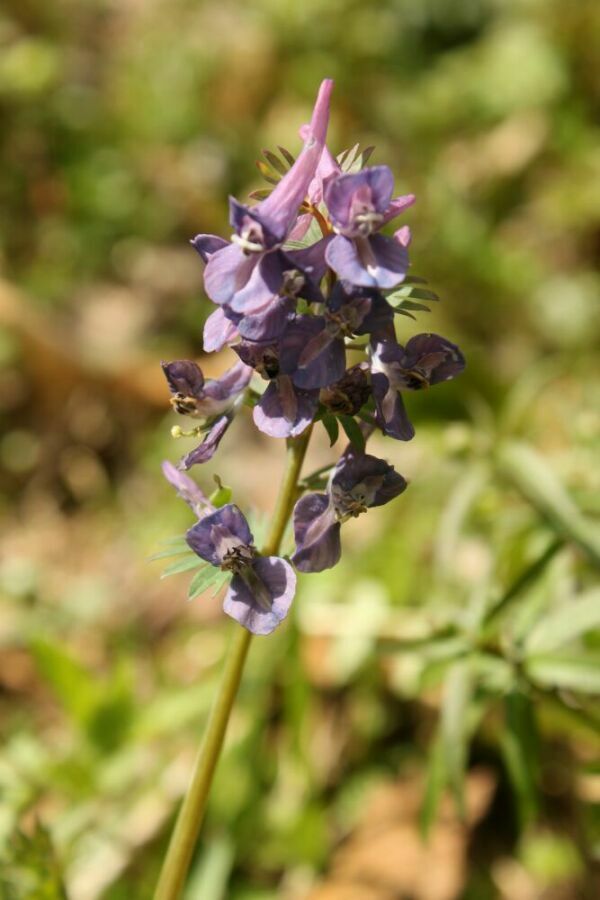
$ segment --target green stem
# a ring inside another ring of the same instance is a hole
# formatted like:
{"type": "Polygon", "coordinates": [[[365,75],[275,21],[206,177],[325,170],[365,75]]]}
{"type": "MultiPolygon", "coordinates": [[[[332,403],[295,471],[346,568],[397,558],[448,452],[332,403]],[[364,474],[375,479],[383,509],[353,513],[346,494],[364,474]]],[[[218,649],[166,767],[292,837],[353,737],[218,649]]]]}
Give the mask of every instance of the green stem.
{"type": "MultiPolygon", "coordinates": [[[[189,787],[183,801],[165,858],[153,900],[177,900],[181,895],[205,812],[211,785],[222,747],[228,722],[239,686],[252,634],[241,627],[235,633],[227,653],[221,683],[210,714],[189,787]]],[[[308,428],[300,437],[288,440],[286,466],[270,528],[262,553],[267,556],[278,552],[296,497],[299,477],[312,429],[308,428]]]]}

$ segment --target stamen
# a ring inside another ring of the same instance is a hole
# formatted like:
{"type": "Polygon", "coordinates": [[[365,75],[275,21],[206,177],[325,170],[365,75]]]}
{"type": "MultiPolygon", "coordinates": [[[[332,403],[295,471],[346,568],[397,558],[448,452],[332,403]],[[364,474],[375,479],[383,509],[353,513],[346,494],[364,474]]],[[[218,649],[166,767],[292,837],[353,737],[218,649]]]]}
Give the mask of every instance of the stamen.
{"type": "Polygon", "coordinates": [[[244,252],[263,252],[265,248],[262,243],[257,243],[259,242],[249,240],[247,237],[233,233],[231,236],[231,241],[239,246],[244,252]]]}

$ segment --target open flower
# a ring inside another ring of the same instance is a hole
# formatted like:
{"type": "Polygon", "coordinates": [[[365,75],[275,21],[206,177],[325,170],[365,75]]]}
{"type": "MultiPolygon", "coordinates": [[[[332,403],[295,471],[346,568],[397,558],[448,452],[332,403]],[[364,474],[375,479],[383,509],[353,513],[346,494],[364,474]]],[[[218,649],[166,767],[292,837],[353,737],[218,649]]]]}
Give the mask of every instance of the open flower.
{"type": "Polygon", "coordinates": [[[233,574],[223,605],[225,612],[254,634],[263,635],[271,633],[286,616],[294,596],[296,583],[296,576],[290,564],[282,558],[275,556],[262,557],[258,555],[247,520],[236,505],[228,504],[203,517],[186,533],[186,540],[191,549],[200,557],[212,565],[233,574]]]}
{"type": "Polygon", "coordinates": [[[324,147],[329,115],[329,102],[333,83],[329,80],[323,80],[319,91],[303,149],[290,169],[265,200],[252,207],[244,206],[234,198],[230,198],[230,222],[234,230],[230,243],[211,253],[215,238],[211,235],[198,235],[192,243],[202,255],[210,252],[204,275],[204,286],[209,297],[217,304],[236,305],[234,311],[252,314],[279,291],[286,270],[290,268],[285,253],[279,252],[296,220],[299,208],[313,178],[324,147]]]}
{"type": "Polygon", "coordinates": [[[413,391],[423,389],[435,384],[452,379],[462,372],[465,366],[465,361],[460,349],[454,344],[437,334],[425,333],[412,337],[404,347],[395,341],[387,340],[376,342],[371,356],[372,388],[376,403],[376,413],[377,423],[385,434],[400,440],[410,440],[414,435],[414,429],[408,418],[402,399],[401,392],[407,390],[413,391]]]}
{"type": "Polygon", "coordinates": [[[368,508],[385,504],[403,492],[407,485],[405,479],[383,460],[373,456],[349,450],[342,457],[333,471],[329,483],[327,493],[310,493],[301,498],[295,505],[293,517],[296,551],[292,559],[297,569],[303,572],[318,572],[333,566],[338,562],[341,554],[340,532],[342,523],[365,512],[368,508]]]}
{"type": "Polygon", "coordinates": [[[326,249],[326,262],[341,278],[357,286],[385,288],[394,288],[404,279],[409,265],[405,229],[400,229],[392,238],[377,234],[380,228],[414,203],[414,195],[406,195],[392,199],[393,187],[393,176],[388,166],[374,166],[353,174],[344,174],[328,180],[325,185],[324,197],[336,235],[326,249]]]}
{"type": "MultiPolygon", "coordinates": [[[[252,369],[240,361],[233,366],[218,379],[205,380],[203,373],[194,361],[181,360],[161,364],[172,396],[171,403],[176,411],[181,414],[204,420],[206,426],[200,426],[191,433],[206,433],[202,443],[183,458],[180,463],[181,468],[189,469],[192,465],[208,461],[214,454],[232,419],[232,410],[237,399],[243,393],[252,376],[252,369]]],[[[186,434],[180,429],[176,429],[175,434],[186,434]]]]}

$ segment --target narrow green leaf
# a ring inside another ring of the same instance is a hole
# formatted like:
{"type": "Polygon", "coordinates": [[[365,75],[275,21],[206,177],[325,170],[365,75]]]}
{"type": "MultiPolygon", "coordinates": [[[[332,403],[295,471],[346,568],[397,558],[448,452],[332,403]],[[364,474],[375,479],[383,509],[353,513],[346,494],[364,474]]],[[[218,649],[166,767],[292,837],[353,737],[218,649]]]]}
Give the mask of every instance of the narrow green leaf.
{"type": "Polygon", "coordinates": [[[440,297],[436,293],[430,290],[417,287],[413,287],[410,292],[410,297],[412,298],[430,301],[433,302],[440,302],[440,297]]]}
{"type": "Polygon", "coordinates": [[[446,677],[440,723],[440,739],[442,744],[448,781],[456,802],[459,814],[463,819],[466,814],[464,794],[464,783],[468,744],[467,718],[472,692],[472,676],[469,660],[462,660],[452,665],[446,677]]]}
{"type": "Polygon", "coordinates": [[[162,559],[170,558],[184,554],[186,554],[190,552],[188,544],[180,548],[162,551],[158,553],[154,554],[147,559],[150,561],[154,561],[162,559]]]}
{"type": "Polygon", "coordinates": [[[358,424],[354,418],[348,415],[338,415],[337,417],[349,440],[359,452],[364,452],[365,448],[365,438],[358,424]]]}
{"type": "Polygon", "coordinates": [[[600,628],[600,587],[585,593],[576,599],[568,600],[559,608],[546,614],[536,625],[526,639],[525,646],[527,654],[552,651],[577,639],[589,631],[600,628]]]}
{"type": "Polygon", "coordinates": [[[188,593],[188,600],[193,600],[203,593],[223,574],[218,568],[211,566],[207,566],[195,575],[189,586],[188,593]]]}
{"type": "Polygon", "coordinates": [[[253,191],[248,194],[250,199],[254,199],[259,201],[264,199],[270,195],[271,191],[268,189],[258,189],[253,191]]]}
{"type": "Polygon", "coordinates": [[[596,566],[600,567],[600,532],[595,523],[588,521],[574,503],[555,474],[542,456],[526,444],[514,442],[506,444],[500,448],[497,459],[501,470],[534,508],[547,520],[557,533],[576,544],[596,566]]]}
{"type": "Polygon", "coordinates": [[[421,303],[415,302],[409,299],[405,299],[399,304],[395,308],[396,312],[400,309],[404,310],[423,311],[430,312],[431,310],[425,305],[421,303]]]}
{"type": "Polygon", "coordinates": [[[330,414],[323,416],[322,423],[330,439],[330,446],[333,446],[337,441],[339,434],[339,426],[336,417],[330,414]]]}
{"type": "Polygon", "coordinates": [[[160,577],[162,579],[203,566],[207,566],[207,563],[196,555],[190,553],[190,555],[185,558],[174,563],[169,566],[162,572],[160,577]]]}
{"type": "Polygon", "coordinates": [[[211,595],[211,600],[219,593],[226,583],[228,583],[231,577],[230,573],[221,573],[221,577],[216,579],[214,583],[215,585],[214,589],[211,595]]]}
{"type": "Polygon", "coordinates": [[[541,686],[575,690],[590,694],[600,694],[600,654],[575,655],[547,653],[530,657],[525,660],[525,670],[529,678],[541,686]]]}
{"type": "Polygon", "coordinates": [[[278,149],[281,154],[288,163],[290,167],[295,163],[295,158],[289,150],[278,144],[278,149]]]}
{"type": "Polygon", "coordinates": [[[276,154],[266,149],[262,149],[262,153],[265,158],[272,167],[274,169],[282,175],[282,176],[287,174],[288,169],[279,158],[276,154]]]}
{"type": "Polygon", "coordinates": [[[441,740],[438,734],[430,749],[426,775],[426,783],[423,802],[420,812],[420,828],[424,838],[428,837],[437,815],[443,791],[447,781],[447,776],[444,751],[441,740]]]}
{"type": "Polygon", "coordinates": [[[522,830],[533,823],[538,813],[539,803],[538,785],[539,775],[539,744],[533,705],[531,699],[520,691],[512,691],[504,700],[506,727],[501,738],[501,747],[508,775],[512,784],[517,803],[519,818],[522,830]]]}

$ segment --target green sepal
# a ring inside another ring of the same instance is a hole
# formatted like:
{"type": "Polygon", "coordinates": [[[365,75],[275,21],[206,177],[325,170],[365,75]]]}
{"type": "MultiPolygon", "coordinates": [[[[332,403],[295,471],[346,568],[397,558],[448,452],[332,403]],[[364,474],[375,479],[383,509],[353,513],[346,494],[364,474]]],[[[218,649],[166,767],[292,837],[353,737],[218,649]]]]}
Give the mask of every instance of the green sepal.
{"type": "Polygon", "coordinates": [[[348,415],[338,415],[337,417],[348,438],[351,443],[359,452],[364,453],[366,444],[364,436],[358,424],[354,418],[348,415]]]}
{"type": "Polygon", "coordinates": [[[322,419],[322,423],[330,439],[330,446],[333,446],[337,441],[339,434],[339,427],[338,422],[335,416],[330,414],[325,414],[322,419]]]}

